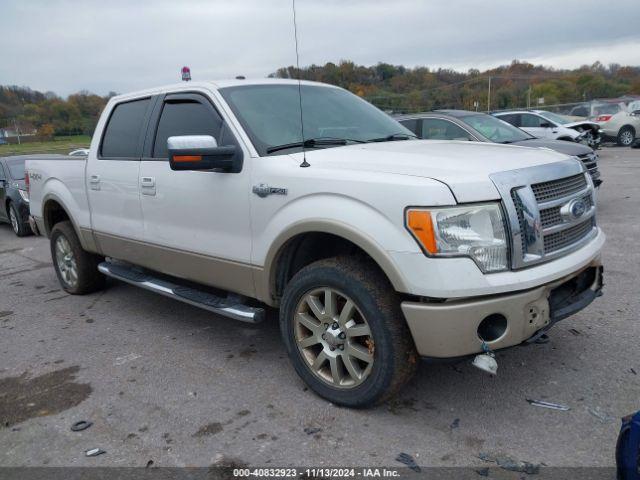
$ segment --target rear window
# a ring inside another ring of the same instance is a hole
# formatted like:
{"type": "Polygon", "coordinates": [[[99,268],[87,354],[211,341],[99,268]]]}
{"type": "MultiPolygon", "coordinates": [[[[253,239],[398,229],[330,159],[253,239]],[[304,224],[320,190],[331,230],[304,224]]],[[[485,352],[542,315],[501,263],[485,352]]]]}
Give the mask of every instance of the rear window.
{"type": "Polygon", "coordinates": [[[148,98],[119,104],[114,109],[108,122],[103,138],[101,150],[102,157],[111,158],[136,158],[140,156],[139,149],[139,145],[140,135],[143,127],[146,112],[151,100],[148,98]]]}
{"type": "Polygon", "coordinates": [[[8,159],[7,164],[10,176],[14,180],[23,180],[25,176],[25,160],[19,159],[9,160],[8,159]]]}

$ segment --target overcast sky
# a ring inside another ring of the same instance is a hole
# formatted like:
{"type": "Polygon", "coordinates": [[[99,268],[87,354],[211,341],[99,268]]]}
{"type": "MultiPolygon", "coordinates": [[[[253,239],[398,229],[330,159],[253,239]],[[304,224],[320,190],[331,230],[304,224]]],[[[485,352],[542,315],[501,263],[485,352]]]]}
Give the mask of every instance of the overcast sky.
{"type": "MultiPolygon", "coordinates": [[[[234,77],[241,74],[250,77],[263,77],[280,67],[295,64],[291,0],[0,0],[0,30],[3,39],[0,57],[0,85],[24,85],[42,91],[51,90],[63,96],[84,89],[103,94],[110,91],[123,92],[179,81],[180,67],[190,65],[194,80],[234,77]]],[[[640,6],[637,0],[596,1],[592,0],[448,0],[297,0],[298,28],[301,66],[348,59],[367,65],[385,62],[409,66],[450,67],[465,71],[470,68],[482,69],[508,63],[515,58],[562,68],[570,68],[595,62],[640,65],[640,6]]]]}

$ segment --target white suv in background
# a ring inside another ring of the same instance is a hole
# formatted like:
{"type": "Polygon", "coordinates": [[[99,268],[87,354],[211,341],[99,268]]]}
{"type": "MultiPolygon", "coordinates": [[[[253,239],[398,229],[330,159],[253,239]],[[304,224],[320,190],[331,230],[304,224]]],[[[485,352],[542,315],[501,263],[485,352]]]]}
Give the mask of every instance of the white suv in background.
{"type": "Polygon", "coordinates": [[[592,110],[594,121],[598,123],[603,131],[603,135],[608,139],[615,140],[619,146],[631,146],[640,134],[640,101],[633,101],[626,107],[624,103],[614,104],[610,104],[606,103],[593,105],[592,110]]]}
{"type": "Polygon", "coordinates": [[[580,121],[573,121],[563,116],[551,112],[536,110],[524,110],[520,111],[495,112],[493,115],[517,127],[538,138],[573,141],[586,144],[592,148],[597,148],[600,142],[600,126],[595,122],[586,120],[580,121]]]}

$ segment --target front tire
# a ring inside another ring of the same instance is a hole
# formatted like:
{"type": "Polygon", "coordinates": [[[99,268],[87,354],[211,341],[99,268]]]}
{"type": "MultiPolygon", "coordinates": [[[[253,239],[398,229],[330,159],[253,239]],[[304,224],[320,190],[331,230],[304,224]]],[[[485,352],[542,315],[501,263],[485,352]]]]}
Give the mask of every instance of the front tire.
{"type": "Polygon", "coordinates": [[[290,358],[297,373],[317,394],[336,404],[352,407],[364,407],[379,403],[393,395],[412,377],[417,365],[417,355],[411,335],[400,308],[400,300],[387,279],[372,262],[348,257],[336,257],[315,262],[298,272],[286,286],[280,312],[281,333],[290,358]]]}
{"type": "Polygon", "coordinates": [[[19,237],[24,237],[29,235],[32,233],[28,224],[24,223],[21,218],[18,211],[13,203],[9,203],[8,210],[8,214],[10,223],[15,234],[19,237]]]}
{"type": "Polygon", "coordinates": [[[619,130],[617,138],[617,145],[625,147],[631,146],[634,142],[636,133],[634,128],[630,126],[624,126],[619,130]]]}
{"type": "Polygon", "coordinates": [[[71,223],[64,220],[53,227],[50,238],[51,253],[54,267],[62,288],[69,293],[75,295],[82,295],[101,290],[105,284],[105,277],[98,270],[98,265],[103,259],[84,250],[71,223]]]}

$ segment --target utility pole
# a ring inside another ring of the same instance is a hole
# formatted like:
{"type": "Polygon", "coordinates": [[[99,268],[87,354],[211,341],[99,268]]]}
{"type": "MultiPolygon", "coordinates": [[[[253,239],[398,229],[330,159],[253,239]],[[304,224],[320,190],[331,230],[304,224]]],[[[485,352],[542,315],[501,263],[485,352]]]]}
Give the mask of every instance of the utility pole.
{"type": "Polygon", "coordinates": [[[491,108],[490,106],[491,104],[491,84],[492,78],[490,75],[488,78],[488,87],[487,106],[487,112],[490,112],[491,108]]]}
{"type": "Polygon", "coordinates": [[[14,117],[13,122],[15,131],[17,136],[19,146],[21,144],[20,135],[20,133],[17,124],[16,120],[14,117]]]}
{"type": "Polygon", "coordinates": [[[531,107],[531,87],[530,85],[527,94],[527,109],[530,109],[531,107]]]}

